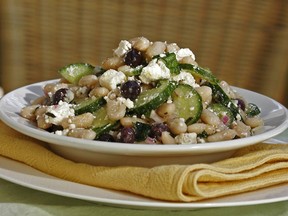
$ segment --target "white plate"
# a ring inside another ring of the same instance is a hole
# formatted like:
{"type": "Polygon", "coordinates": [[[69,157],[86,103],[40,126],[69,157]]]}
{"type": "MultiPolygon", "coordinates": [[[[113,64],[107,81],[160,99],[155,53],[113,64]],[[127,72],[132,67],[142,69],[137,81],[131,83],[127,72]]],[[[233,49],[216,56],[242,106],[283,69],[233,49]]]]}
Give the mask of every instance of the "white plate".
{"type": "Polygon", "coordinates": [[[151,209],[173,209],[177,210],[219,207],[224,207],[241,206],[262,204],[288,200],[288,184],[283,184],[251,192],[230,196],[198,202],[190,203],[182,203],[159,201],[127,193],[104,189],[80,184],[67,181],[50,176],[32,168],[26,165],[0,156],[0,177],[11,182],[30,188],[58,195],[89,201],[115,206],[130,208],[151,209]]]}
{"type": "Polygon", "coordinates": [[[0,101],[0,118],[8,125],[18,131],[27,135],[49,143],[52,149],[57,153],[69,159],[79,162],[84,162],[92,164],[105,165],[111,166],[116,165],[156,166],[156,165],[176,163],[181,164],[189,164],[203,162],[211,162],[229,157],[236,149],[266,140],[284,131],[288,126],[288,112],[286,108],[274,100],[263,95],[247,90],[234,87],[248,102],[252,102],[258,105],[261,109],[261,116],[264,120],[265,127],[256,135],[250,137],[233,140],[214,143],[195,144],[183,145],[159,145],[137,144],[111,143],[96,141],[86,140],[52,134],[37,128],[30,122],[20,116],[19,113],[22,107],[27,106],[31,100],[43,95],[42,87],[49,82],[56,82],[56,80],[51,80],[22,87],[11,92],[4,96],[0,101]]]}

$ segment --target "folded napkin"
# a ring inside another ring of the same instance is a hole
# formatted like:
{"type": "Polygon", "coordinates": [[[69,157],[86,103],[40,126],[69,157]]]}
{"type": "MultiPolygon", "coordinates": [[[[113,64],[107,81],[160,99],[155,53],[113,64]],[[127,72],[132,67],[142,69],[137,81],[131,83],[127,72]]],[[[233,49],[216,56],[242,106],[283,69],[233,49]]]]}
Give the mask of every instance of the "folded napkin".
{"type": "Polygon", "coordinates": [[[77,163],[63,158],[55,154],[43,145],[40,141],[21,134],[10,128],[0,121],[0,132],[1,136],[0,147],[0,155],[19,161],[50,175],[66,180],[99,187],[130,192],[141,195],[157,199],[173,201],[189,202],[239,193],[258,189],[281,183],[288,182],[288,144],[258,144],[238,150],[232,158],[210,164],[180,165],[171,165],[159,166],[151,168],[122,166],[114,167],[94,166],[82,163],[77,163]]]}

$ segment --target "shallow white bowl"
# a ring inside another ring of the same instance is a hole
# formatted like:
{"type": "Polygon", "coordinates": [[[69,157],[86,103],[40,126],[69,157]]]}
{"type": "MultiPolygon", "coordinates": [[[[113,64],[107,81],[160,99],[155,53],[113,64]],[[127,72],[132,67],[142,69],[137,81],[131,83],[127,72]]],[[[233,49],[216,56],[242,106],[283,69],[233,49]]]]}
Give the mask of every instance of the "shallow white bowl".
{"type": "Polygon", "coordinates": [[[244,89],[234,87],[234,89],[248,101],[257,104],[261,109],[261,115],[265,125],[261,131],[250,137],[220,142],[199,144],[179,145],[160,145],[138,144],[112,143],[107,142],[86,140],[52,134],[38,128],[33,124],[19,115],[21,108],[28,105],[30,101],[43,94],[42,87],[49,82],[56,82],[56,80],[51,80],[22,87],[7,94],[0,100],[0,119],[9,126],[22,133],[48,143],[54,152],[68,159],[78,162],[83,162],[98,165],[114,166],[123,165],[142,166],[149,167],[158,165],[175,164],[189,164],[205,162],[212,162],[226,158],[231,156],[237,149],[260,142],[264,141],[277,135],[284,131],[288,126],[288,111],[284,106],[272,99],[260,94],[244,89]]]}

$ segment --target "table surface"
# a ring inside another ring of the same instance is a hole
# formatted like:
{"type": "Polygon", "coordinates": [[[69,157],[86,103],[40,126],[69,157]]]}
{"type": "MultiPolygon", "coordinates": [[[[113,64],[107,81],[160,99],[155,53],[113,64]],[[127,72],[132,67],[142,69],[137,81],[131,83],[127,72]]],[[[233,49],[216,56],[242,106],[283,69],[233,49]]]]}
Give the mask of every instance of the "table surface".
{"type": "MultiPolygon", "coordinates": [[[[107,215],[111,216],[115,215],[119,216],[123,215],[128,216],[140,216],[144,215],[155,216],[162,215],[171,216],[169,215],[184,216],[188,215],[190,216],[199,215],[203,216],[210,215],[217,216],[230,215],[261,216],[265,215],[280,216],[288,215],[288,200],[284,201],[266,204],[261,204],[244,206],[230,207],[204,208],[186,210],[188,209],[182,209],[172,210],[166,209],[146,209],[123,207],[119,207],[81,200],[52,194],[32,189],[18,185],[2,179],[0,179],[0,216],[24,215],[28,216],[32,215],[39,216],[54,216],[59,215],[63,216],[98,215],[107,215]]],[[[288,130],[285,131],[276,138],[282,140],[288,143],[288,130]]]]}

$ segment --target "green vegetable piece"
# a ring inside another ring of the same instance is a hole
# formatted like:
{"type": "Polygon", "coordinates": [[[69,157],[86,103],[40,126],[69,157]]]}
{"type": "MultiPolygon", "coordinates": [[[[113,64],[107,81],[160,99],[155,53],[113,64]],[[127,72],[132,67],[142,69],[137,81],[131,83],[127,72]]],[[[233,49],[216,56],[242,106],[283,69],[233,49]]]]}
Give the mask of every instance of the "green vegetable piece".
{"type": "Polygon", "coordinates": [[[59,73],[68,81],[73,84],[77,84],[81,77],[86,75],[93,74],[94,74],[94,66],[91,65],[87,63],[74,63],[76,64],[71,64],[59,69],[59,73]]]}
{"type": "Polygon", "coordinates": [[[132,76],[137,76],[141,74],[143,67],[143,65],[140,65],[134,68],[129,68],[128,70],[124,70],[122,71],[125,75],[129,77],[132,76]]]}
{"type": "Polygon", "coordinates": [[[96,128],[101,127],[104,125],[114,122],[115,121],[110,120],[107,115],[106,106],[104,106],[100,108],[92,114],[96,117],[95,118],[92,125],[93,125],[92,128],[96,128]]]}
{"type": "Polygon", "coordinates": [[[100,108],[95,112],[92,114],[96,117],[95,118],[92,125],[92,130],[97,133],[95,139],[98,139],[100,135],[101,135],[108,132],[114,128],[118,127],[119,123],[119,121],[113,121],[108,118],[105,106],[100,108]]]}
{"type": "Polygon", "coordinates": [[[208,137],[209,136],[207,132],[204,130],[204,131],[198,134],[197,135],[198,138],[200,138],[204,139],[208,137]]]}
{"type": "Polygon", "coordinates": [[[239,109],[238,106],[235,105],[229,97],[224,91],[219,84],[214,84],[208,83],[207,85],[211,87],[212,91],[212,95],[213,99],[216,103],[219,103],[223,105],[229,109],[233,114],[234,118],[236,118],[239,113],[239,109]]]}
{"type": "Polygon", "coordinates": [[[135,135],[135,140],[139,142],[142,141],[143,141],[147,138],[149,133],[151,129],[151,126],[148,124],[143,123],[139,122],[136,122],[134,125],[135,135]]]}
{"type": "Polygon", "coordinates": [[[129,114],[133,114],[142,115],[142,114],[146,115],[150,115],[150,112],[154,109],[155,109],[167,100],[172,93],[176,87],[176,83],[168,80],[161,80],[156,88],[151,89],[141,92],[139,96],[136,99],[134,104],[134,108],[129,109],[127,112],[129,114]]]}
{"type": "Polygon", "coordinates": [[[252,103],[248,103],[248,105],[245,111],[245,112],[248,118],[249,117],[253,117],[258,115],[262,112],[261,111],[258,107],[258,106],[252,103]]]}
{"type": "Polygon", "coordinates": [[[98,77],[102,75],[106,70],[104,69],[100,66],[95,66],[94,69],[94,74],[98,77]]]}
{"type": "Polygon", "coordinates": [[[167,54],[163,57],[160,57],[159,60],[162,60],[165,64],[167,68],[169,68],[171,74],[172,74],[176,75],[180,73],[180,69],[179,64],[176,58],[176,54],[174,53],[165,53],[167,54]]]}
{"type": "Polygon", "coordinates": [[[101,135],[107,133],[111,130],[119,126],[119,121],[117,121],[113,123],[109,123],[100,127],[95,128],[91,129],[96,133],[95,140],[99,138],[100,136],[101,135]]]}
{"type": "Polygon", "coordinates": [[[232,111],[228,108],[223,105],[218,103],[214,103],[214,104],[209,105],[208,109],[215,113],[225,125],[229,127],[231,126],[234,119],[234,117],[232,111]]]}
{"type": "Polygon", "coordinates": [[[176,111],[179,117],[184,118],[186,122],[187,126],[188,125],[192,124],[198,121],[201,115],[203,108],[202,103],[202,99],[198,92],[191,86],[186,84],[180,84],[174,91],[172,94],[172,100],[176,107],[176,111]]]}
{"type": "Polygon", "coordinates": [[[204,80],[212,84],[216,84],[220,82],[219,81],[209,70],[202,68],[198,66],[194,66],[190,64],[181,64],[179,65],[181,69],[184,69],[188,71],[194,76],[199,77],[204,80]]]}
{"type": "Polygon", "coordinates": [[[93,113],[105,104],[106,104],[106,100],[102,97],[100,98],[90,98],[86,100],[84,100],[75,106],[74,111],[75,109],[75,115],[79,115],[88,112],[93,113]]]}

